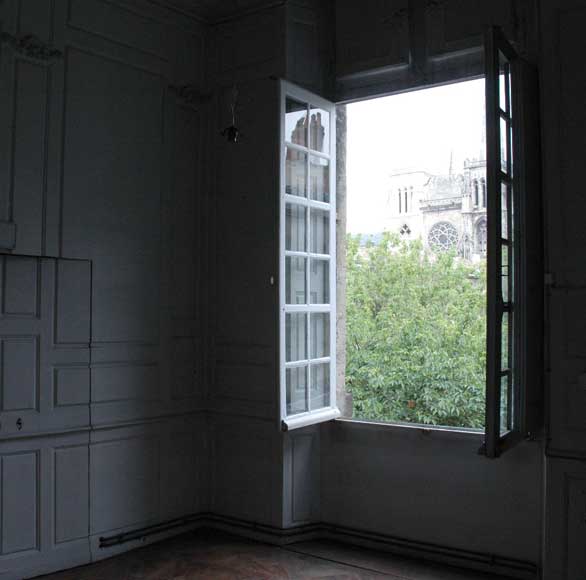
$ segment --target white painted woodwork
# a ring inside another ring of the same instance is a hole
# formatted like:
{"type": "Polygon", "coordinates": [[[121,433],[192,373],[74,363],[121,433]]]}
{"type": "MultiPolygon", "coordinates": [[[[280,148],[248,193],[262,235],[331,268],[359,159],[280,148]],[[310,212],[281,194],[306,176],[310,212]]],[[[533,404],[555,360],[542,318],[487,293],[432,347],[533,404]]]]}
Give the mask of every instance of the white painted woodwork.
{"type": "MultiPolygon", "coordinates": [[[[584,4],[578,0],[541,4],[545,208],[550,270],[557,284],[550,295],[550,453],[565,457],[549,459],[545,520],[540,516],[543,497],[542,451],[538,443],[525,443],[493,463],[475,454],[479,441],[442,434],[335,423],[282,434],[278,429],[277,289],[270,283],[278,269],[278,94],[276,76],[328,95],[336,79],[338,98],[352,98],[421,85],[423,71],[431,81],[447,80],[478,63],[461,57],[478,49],[478,36],[488,23],[502,24],[528,55],[535,54],[533,2],[417,0],[412,21],[408,2],[336,2],[335,31],[321,2],[292,2],[206,25],[158,3],[141,0],[5,0],[0,3],[0,29],[16,37],[32,34],[63,55],[44,63],[1,45],[0,54],[0,252],[16,254],[2,259],[0,315],[1,352],[0,445],[0,575],[18,579],[103,558],[140,545],[138,541],[103,550],[98,538],[188,514],[208,511],[281,527],[321,521],[541,564],[541,527],[546,527],[545,580],[575,579],[584,574],[584,392],[585,386],[583,229],[582,161],[584,157],[584,4]],[[231,123],[229,106],[234,82],[239,90],[237,118],[243,141],[234,146],[217,134],[231,123]],[[187,85],[194,94],[213,92],[212,99],[187,98],[177,88],[187,85]],[[408,68],[412,54],[423,69],[408,68]]],[[[227,7],[205,2],[200,7],[211,20],[225,17],[227,7]]]]}
{"type": "Polygon", "coordinates": [[[209,136],[205,102],[188,96],[205,92],[207,32],[203,24],[154,3],[93,0],[7,0],[0,3],[0,30],[16,38],[33,34],[50,50],[60,51],[56,57],[45,61],[1,43],[0,55],[0,252],[11,254],[0,256],[0,490],[0,576],[13,579],[77,565],[117,552],[98,548],[100,536],[207,510],[206,492],[208,465],[205,419],[202,414],[206,375],[208,313],[202,307],[209,298],[207,241],[206,140],[209,136]]]}

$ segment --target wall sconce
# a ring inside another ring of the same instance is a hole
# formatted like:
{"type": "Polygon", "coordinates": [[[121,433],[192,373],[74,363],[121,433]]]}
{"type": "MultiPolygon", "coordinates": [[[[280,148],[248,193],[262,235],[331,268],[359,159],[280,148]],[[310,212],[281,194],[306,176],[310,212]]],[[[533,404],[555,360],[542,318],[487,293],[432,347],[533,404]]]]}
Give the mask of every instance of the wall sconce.
{"type": "Polygon", "coordinates": [[[237,126],[236,121],[236,110],[238,95],[238,90],[235,84],[232,91],[232,99],[230,105],[231,114],[232,120],[232,124],[222,130],[220,134],[225,137],[228,142],[233,143],[237,143],[239,140],[241,135],[240,131],[237,126]]]}

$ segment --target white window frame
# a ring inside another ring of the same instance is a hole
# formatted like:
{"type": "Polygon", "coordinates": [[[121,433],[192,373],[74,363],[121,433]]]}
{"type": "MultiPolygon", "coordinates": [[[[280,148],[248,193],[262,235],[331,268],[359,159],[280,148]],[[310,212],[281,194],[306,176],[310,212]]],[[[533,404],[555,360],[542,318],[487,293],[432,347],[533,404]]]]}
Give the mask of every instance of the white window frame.
{"type": "Polygon", "coordinates": [[[286,431],[331,420],[341,416],[336,404],[336,190],[336,132],[336,109],[334,104],[304,89],[281,79],[280,84],[280,132],[279,145],[280,149],[279,218],[279,328],[280,426],[282,430],[286,431]],[[299,362],[286,362],[286,316],[290,313],[330,313],[330,350],[329,357],[311,360],[311,324],[307,320],[306,360],[299,362]],[[311,363],[330,362],[329,389],[329,406],[312,411],[309,405],[311,398],[307,395],[309,411],[287,416],[286,369],[307,364],[309,368],[306,390],[309,394],[311,387],[311,363]],[[310,149],[309,134],[307,148],[286,141],[285,123],[287,97],[308,104],[308,114],[311,107],[318,108],[328,111],[330,115],[329,138],[329,154],[320,153],[310,149]],[[329,256],[311,253],[311,222],[306,218],[306,252],[286,251],[286,231],[285,224],[287,203],[329,211],[329,256]],[[285,270],[286,256],[306,257],[306,273],[305,288],[307,305],[286,305],[286,275],[285,270]],[[286,153],[287,147],[307,153],[306,190],[307,194],[306,198],[286,194],[286,153]],[[310,270],[312,258],[329,259],[329,305],[310,304],[310,270]],[[329,177],[330,203],[311,200],[310,187],[310,164],[311,156],[320,157],[329,160],[329,177]]]}

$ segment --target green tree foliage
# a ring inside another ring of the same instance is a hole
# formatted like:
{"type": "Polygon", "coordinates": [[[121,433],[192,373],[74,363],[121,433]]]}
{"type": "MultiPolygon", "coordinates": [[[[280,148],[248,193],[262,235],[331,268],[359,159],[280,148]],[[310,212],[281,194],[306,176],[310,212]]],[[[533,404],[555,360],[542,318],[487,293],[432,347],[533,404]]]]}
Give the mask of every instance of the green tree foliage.
{"type": "Polygon", "coordinates": [[[372,420],[481,428],[484,423],[486,320],[486,272],[484,263],[473,265],[460,259],[453,253],[436,254],[424,249],[421,242],[404,243],[395,235],[385,232],[380,243],[360,247],[360,236],[347,236],[347,353],[346,384],[353,397],[354,417],[372,420]]]}

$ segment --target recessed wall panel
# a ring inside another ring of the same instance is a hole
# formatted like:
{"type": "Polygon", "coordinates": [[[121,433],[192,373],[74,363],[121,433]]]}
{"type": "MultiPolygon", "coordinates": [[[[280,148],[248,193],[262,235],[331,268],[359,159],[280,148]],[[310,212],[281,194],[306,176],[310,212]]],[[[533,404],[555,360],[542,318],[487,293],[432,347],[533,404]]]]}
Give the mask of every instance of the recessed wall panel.
{"type": "Polygon", "coordinates": [[[203,194],[198,189],[198,173],[200,167],[196,153],[197,142],[201,138],[198,113],[189,108],[178,107],[176,111],[176,129],[177,148],[174,161],[173,214],[173,230],[172,234],[173,250],[171,267],[173,280],[172,288],[173,294],[172,307],[176,318],[195,318],[197,262],[202,258],[196,258],[195,250],[196,244],[196,216],[197,198],[203,194]]]}
{"type": "Polygon", "coordinates": [[[56,293],[56,333],[55,340],[56,344],[89,344],[90,317],[91,267],[89,261],[71,260],[59,260],[57,264],[56,293]]]}
{"type": "Polygon", "coordinates": [[[173,378],[171,398],[178,399],[183,399],[195,396],[199,382],[196,373],[196,339],[187,337],[185,338],[175,338],[173,341],[173,351],[172,372],[173,378]]]}
{"type": "Polygon", "coordinates": [[[38,455],[34,452],[5,455],[2,458],[2,499],[1,503],[2,509],[1,517],[2,529],[2,554],[9,554],[21,551],[36,549],[38,544],[38,455]]]}
{"type": "Polygon", "coordinates": [[[88,365],[83,366],[67,366],[54,368],[53,377],[54,385],[54,399],[53,404],[57,407],[61,407],[81,405],[88,405],[90,396],[90,370],[88,365]]]}
{"type": "Polygon", "coordinates": [[[159,481],[158,442],[155,437],[137,437],[92,444],[91,449],[91,531],[94,533],[142,523],[152,519],[158,514],[159,481]]]}
{"type": "Polygon", "coordinates": [[[2,369],[1,376],[2,400],[2,411],[30,410],[37,408],[38,388],[38,344],[37,337],[31,336],[23,336],[21,337],[0,337],[2,369]]]}
{"type": "Polygon", "coordinates": [[[13,218],[17,225],[17,251],[26,254],[40,255],[42,251],[43,235],[43,220],[45,189],[45,171],[48,74],[48,67],[22,60],[16,60],[16,112],[15,121],[17,129],[14,145],[13,192],[13,218]]]}
{"type": "Polygon", "coordinates": [[[126,363],[122,364],[108,364],[93,366],[92,371],[92,402],[99,402],[124,401],[131,400],[154,400],[158,398],[159,392],[159,372],[157,364],[139,364],[126,363]]]}
{"type": "Polygon", "coordinates": [[[91,33],[100,35],[109,39],[157,56],[164,57],[160,50],[165,47],[165,28],[163,24],[152,19],[141,16],[139,12],[135,12],[110,2],[95,0],[69,0],[69,7],[68,22],[69,26],[91,33]]]}
{"type": "Polygon", "coordinates": [[[2,267],[2,314],[13,316],[35,317],[38,309],[39,269],[38,259],[18,256],[5,256],[0,260],[2,267]]]}
{"type": "Polygon", "coordinates": [[[88,471],[89,467],[88,446],[79,446],[56,448],[54,457],[55,489],[55,542],[59,543],[85,537],[88,533],[89,507],[89,494],[88,471]]]}
{"type": "Polygon", "coordinates": [[[163,149],[163,98],[166,82],[157,73],[137,65],[85,51],[70,49],[67,54],[68,93],[66,98],[64,187],[63,196],[63,253],[68,257],[92,258],[92,338],[95,344],[117,342],[158,343],[160,310],[161,176],[163,149]]]}

